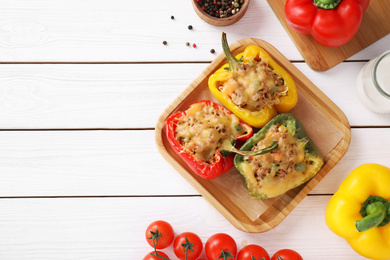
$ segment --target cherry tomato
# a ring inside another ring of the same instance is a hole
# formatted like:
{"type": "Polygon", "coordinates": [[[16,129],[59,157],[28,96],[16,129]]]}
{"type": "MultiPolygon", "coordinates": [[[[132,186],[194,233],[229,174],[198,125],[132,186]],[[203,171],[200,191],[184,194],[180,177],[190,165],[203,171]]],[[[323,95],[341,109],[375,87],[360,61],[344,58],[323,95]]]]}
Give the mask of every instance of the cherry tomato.
{"type": "Polygon", "coordinates": [[[148,243],[153,247],[155,246],[156,249],[163,249],[167,247],[173,242],[174,238],[174,231],[172,227],[168,222],[160,220],[159,220],[152,222],[147,228],[145,233],[145,237],[148,243]]]}
{"type": "Polygon", "coordinates": [[[235,259],[235,257],[237,253],[237,247],[236,243],[232,237],[227,234],[223,233],[218,233],[213,235],[206,241],[205,248],[206,255],[209,260],[217,260],[221,259],[224,260],[231,259],[235,259]]]}
{"type": "MultiPolygon", "coordinates": [[[[154,253],[156,252],[152,251],[146,255],[143,259],[144,260],[161,260],[163,259],[154,255],[150,255],[152,254],[156,254],[154,253]]],[[[158,255],[162,256],[168,259],[170,258],[164,253],[160,251],[157,251],[158,255]]]]}
{"type": "Polygon", "coordinates": [[[303,260],[302,256],[300,254],[293,250],[289,249],[283,249],[278,251],[272,256],[271,260],[303,260]]]}
{"type": "Polygon", "coordinates": [[[237,260],[253,260],[252,255],[255,259],[259,259],[270,260],[269,254],[267,252],[263,247],[256,245],[247,245],[240,250],[237,256],[237,260]]]}
{"type": "Polygon", "coordinates": [[[174,241],[173,247],[175,255],[181,260],[194,260],[198,258],[201,253],[203,249],[203,244],[199,236],[194,233],[190,232],[184,232],[176,237],[174,241]],[[187,253],[187,258],[186,256],[187,253]]]}

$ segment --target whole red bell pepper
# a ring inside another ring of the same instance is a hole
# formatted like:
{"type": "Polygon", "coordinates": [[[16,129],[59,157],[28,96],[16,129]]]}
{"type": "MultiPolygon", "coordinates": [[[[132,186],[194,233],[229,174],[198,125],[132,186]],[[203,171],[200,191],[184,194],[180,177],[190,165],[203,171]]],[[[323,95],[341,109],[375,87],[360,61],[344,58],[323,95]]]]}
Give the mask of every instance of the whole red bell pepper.
{"type": "MultiPolygon", "coordinates": [[[[167,138],[172,148],[179,156],[191,169],[195,173],[199,176],[205,179],[213,179],[231,169],[234,165],[234,154],[231,154],[223,150],[216,150],[214,156],[214,161],[211,163],[204,161],[199,158],[193,153],[184,147],[176,135],[176,130],[178,122],[182,119],[193,106],[197,105],[206,106],[210,106],[228,115],[236,117],[232,112],[223,106],[208,100],[204,100],[191,105],[189,109],[185,111],[181,111],[174,114],[167,118],[166,123],[166,132],[167,138]]],[[[245,141],[253,135],[253,131],[252,127],[241,120],[237,118],[238,125],[236,126],[243,129],[239,135],[234,135],[230,137],[230,148],[228,144],[227,150],[235,145],[237,140],[245,141]]]]}
{"type": "Polygon", "coordinates": [[[364,12],[368,7],[370,0],[287,0],[285,6],[285,16],[289,26],[297,32],[303,34],[311,34],[316,42],[322,45],[332,47],[337,47],[343,45],[353,38],[360,26],[364,12]]]}

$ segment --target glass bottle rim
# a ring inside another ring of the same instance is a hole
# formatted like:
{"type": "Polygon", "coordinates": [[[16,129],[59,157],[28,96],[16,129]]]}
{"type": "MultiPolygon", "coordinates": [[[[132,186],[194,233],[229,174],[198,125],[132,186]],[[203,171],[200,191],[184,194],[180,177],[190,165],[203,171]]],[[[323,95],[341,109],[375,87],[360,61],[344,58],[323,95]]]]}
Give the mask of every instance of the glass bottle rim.
{"type": "Polygon", "coordinates": [[[380,63],[386,56],[390,55],[390,51],[388,51],[379,56],[378,58],[375,62],[372,71],[372,80],[374,85],[380,94],[386,98],[390,99],[390,93],[387,92],[383,90],[383,89],[380,85],[377,79],[377,70],[380,63]]]}

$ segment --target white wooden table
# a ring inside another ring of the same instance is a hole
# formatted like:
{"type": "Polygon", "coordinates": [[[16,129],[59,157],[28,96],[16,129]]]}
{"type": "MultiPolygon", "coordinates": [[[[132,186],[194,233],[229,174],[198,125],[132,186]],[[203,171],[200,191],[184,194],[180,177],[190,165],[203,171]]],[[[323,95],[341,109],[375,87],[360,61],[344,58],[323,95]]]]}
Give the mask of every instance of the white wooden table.
{"type": "MultiPolygon", "coordinates": [[[[305,260],[334,259],[346,260],[365,259],[355,253],[344,240],[331,232],[324,222],[325,205],[348,173],[361,164],[371,162],[390,166],[390,116],[371,113],[357,99],[355,88],[356,75],[367,61],[390,48],[390,37],[385,37],[329,71],[317,73],[308,67],[265,0],[252,0],[245,16],[236,24],[226,27],[214,27],[197,18],[189,0],[151,1],[105,0],[87,1],[67,0],[0,0],[0,260],[50,259],[142,259],[151,249],[144,239],[145,227],[154,220],[163,219],[171,223],[177,234],[186,231],[196,232],[204,242],[214,233],[223,232],[230,234],[237,242],[239,248],[248,243],[262,245],[271,255],[279,249],[290,248],[300,252],[305,260]],[[154,139],[154,127],[159,115],[171,102],[221,51],[220,37],[222,31],[226,31],[230,43],[243,38],[260,38],[272,44],[345,112],[352,129],[352,141],[346,155],[280,225],[270,231],[259,234],[249,234],[236,229],[158,154],[154,139]],[[196,43],[197,48],[187,47],[185,42],[196,43]],[[211,54],[209,49],[215,49],[217,54],[211,54]],[[192,25],[194,29],[188,30],[187,25],[192,25]]],[[[170,249],[165,251],[174,260],[174,255],[170,249]]]]}

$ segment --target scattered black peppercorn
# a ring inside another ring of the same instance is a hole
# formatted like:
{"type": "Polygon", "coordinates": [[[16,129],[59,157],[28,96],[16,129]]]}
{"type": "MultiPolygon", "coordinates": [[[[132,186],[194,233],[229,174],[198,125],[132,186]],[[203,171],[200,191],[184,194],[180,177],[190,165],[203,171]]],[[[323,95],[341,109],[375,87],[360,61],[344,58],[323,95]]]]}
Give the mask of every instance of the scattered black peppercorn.
{"type": "Polygon", "coordinates": [[[166,45],[167,45],[167,41],[163,41],[163,44],[166,45]]]}
{"type": "Polygon", "coordinates": [[[171,16],[171,19],[174,20],[174,16],[171,16]]]}
{"type": "Polygon", "coordinates": [[[216,50],[212,49],[209,51],[213,54],[216,52],[214,51],[216,50]]]}
{"type": "Polygon", "coordinates": [[[192,30],[193,28],[192,24],[191,26],[190,24],[188,27],[189,30],[192,30]]]}
{"type": "Polygon", "coordinates": [[[190,43],[188,42],[186,42],[186,46],[190,46],[190,43]]]}

